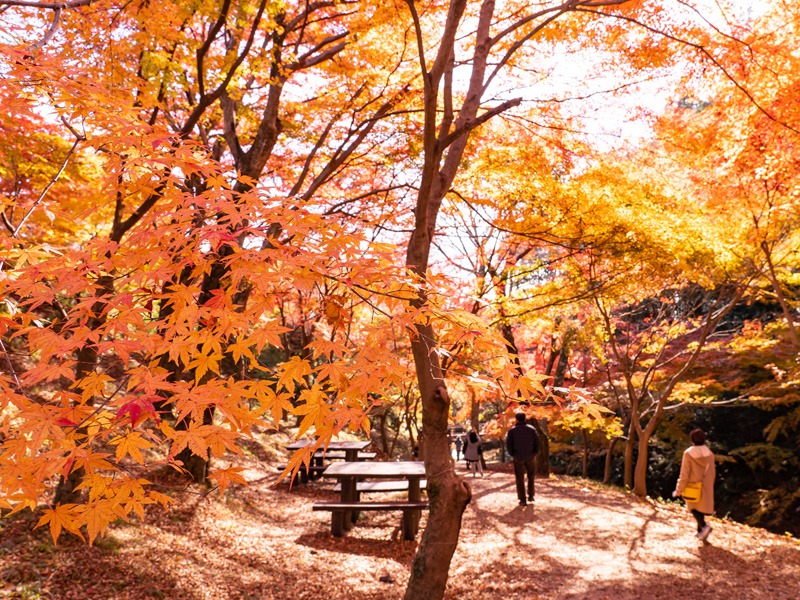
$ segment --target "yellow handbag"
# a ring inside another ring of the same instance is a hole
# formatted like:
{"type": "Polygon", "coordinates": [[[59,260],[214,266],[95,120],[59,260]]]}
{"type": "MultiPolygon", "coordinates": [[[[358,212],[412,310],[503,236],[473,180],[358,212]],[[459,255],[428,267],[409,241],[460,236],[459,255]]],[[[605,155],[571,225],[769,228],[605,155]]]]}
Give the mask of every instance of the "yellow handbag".
{"type": "Polygon", "coordinates": [[[685,501],[695,503],[699,502],[702,496],[702,482],[697,482],[695,483],[688,483],[682,492],[682,496],[685,501]]]}

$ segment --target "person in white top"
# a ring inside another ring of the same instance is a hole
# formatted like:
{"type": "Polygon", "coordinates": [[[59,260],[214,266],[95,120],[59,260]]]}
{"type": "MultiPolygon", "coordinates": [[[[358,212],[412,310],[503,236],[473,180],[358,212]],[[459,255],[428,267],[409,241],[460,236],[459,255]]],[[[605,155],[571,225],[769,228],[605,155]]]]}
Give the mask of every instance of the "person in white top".
{"type": "Polygon", "coordinates": [[[701,429],[695,429],[690,432],[690,436],[693,446],[687,449],[683,454],[679,478],[673,496],[683,496],[686,489],[690,484],[700,483],[700,497],[696,500],[684,499],[688,508],[697,521],[697,538],[705,541],[713,529],[705,522],[705,517],[711,515],[714,511],[714,497],[715,461],[713,452],[705,445],[706,439],[706,433],[701,429]]]}
{"type": "Polygon", "coordinates": [[[474,429],[470,431],[466,437],[466,444],[464,450],[464,455],[468,468],[471,472],[474,478],[477,472],[483,476],[483,469],[481,461],[482,447],[481,439],[474,429]]]}

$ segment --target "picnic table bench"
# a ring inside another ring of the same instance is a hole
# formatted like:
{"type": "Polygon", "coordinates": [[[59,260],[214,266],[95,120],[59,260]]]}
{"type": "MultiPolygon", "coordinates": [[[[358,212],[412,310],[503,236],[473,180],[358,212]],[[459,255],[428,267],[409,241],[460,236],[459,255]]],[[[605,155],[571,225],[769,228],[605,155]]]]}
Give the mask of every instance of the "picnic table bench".
{"type": "MultiPolygon", "coordinates": [[[[402,480],[359,481],[356,484],[356,491],[360,499],[360,493],[369,493],[392,492],[407,491],[409,486],[409,482],[406,478],[402,480]]],[[[427,480],[420,480],[420,489],[424,491],[427,487],[427,480]]],[[[341,492],[342,484],[338,482],[334,487],[334,492],[341,492]]]]}
{"type": "Polygon", "coordinates": [[[336,488],[340,493],[340,502],[316,502],[312,507],[312,511],[331,511],[331,532],[336,537],[340,537],[353,526],[359,511],[402,511],[402,527],[405,539],[411,540],[415,539],[422,510],[428,508],[428,502],[421,500],[422,479],[425,474],[424,463],[412,461],[394,462],[361,462],[334,463],[321,474],[327,478],[336,478],[338,482],[336,488]],[[361,493],[367,491],[407,491],[407,501],[361,502],[361,493]],[[382,480],[376,482],[362,481],[366,479],[375,479],[382,480]]]}
{"type": "Polygon", "coordinates": [[[417,527],[417,516],[421,510],[429,509],[428,501],[409,501],[367,502],[358,501],[349,503],[341,502],[317,502],[312,505],[312,511],[332,511],[332,532],[335,537],[341,537],[344,531],[337,533],[334,523],[341,521],[344,525],[347,521],[347,514],[355,515],[361,511],[403,511],[402,527],[404,534],[404,539],[411,540],[415,538],[417,527]]]}

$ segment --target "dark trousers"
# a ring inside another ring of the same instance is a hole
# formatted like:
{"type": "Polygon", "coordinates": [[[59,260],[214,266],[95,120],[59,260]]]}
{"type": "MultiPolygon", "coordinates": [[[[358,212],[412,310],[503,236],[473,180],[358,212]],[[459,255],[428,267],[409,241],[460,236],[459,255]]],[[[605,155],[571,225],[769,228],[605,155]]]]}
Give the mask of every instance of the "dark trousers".
{"type": "Polygon", "coordinates": [[[527,472],[527,498],[531,500],[534,498],[534,477],[535,473],[534,458],[524,460],[520,460],[514,459],[513,463],[516,482],[517,494],[520,501],[523,502],[526,500],[525,489],[525,476],[527,472]]]}
{"type": "Polygon", "coordinates": [[[706,525],[705,518],[705,514],[695,509],[692,509],[691,512],[697,522],[697,531],[700,532],[706,525]]]}

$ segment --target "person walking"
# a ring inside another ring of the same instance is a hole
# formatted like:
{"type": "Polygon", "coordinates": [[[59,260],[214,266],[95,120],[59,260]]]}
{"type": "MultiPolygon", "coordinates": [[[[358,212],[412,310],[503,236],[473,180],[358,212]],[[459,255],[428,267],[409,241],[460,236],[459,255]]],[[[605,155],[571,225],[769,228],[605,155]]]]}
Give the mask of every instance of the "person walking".
{"type": "Polygon", "coordinates": [[[460,460],[463,445],[463,441],[461,436],[457,436],[455,440],[455,446],[457,457],[456,455],[456,460],[460,460]]]}
{"type": "Polygon", "coordinates": [[[534,427],[526,423],[526,416],[524,412],[519,412],[515,414],[516,424],[508,430],[506,438],[506,447],[513,460],[519,506],[526,506],[528,502],[534,502],[534,480],[535,472],[534,457],[538,453],[540,444],[538,435],[534,427]],[[526,497],[525,477],[527,473],[527,495],[526,497]]]}
{"type": "Polygon", "coordinates": [[[468,434],[466,438],[466,444],[464,448],[464,455],[468,468],[471,472],[473,477],[479,472],[484,477],[483,468],[481,463],[482,445],[481,440],[476,431],[473,428],[468,434]]]}
{"type": "Polygon", "coordinates": [[[697,522],[697,538],[705,542],[712,530],[711,526],[706,523],[705,517],[711,515],[714,511],[715,458],[713,453],[705,444],[707,437],[705,432],[701,429],[694,429],[689,434],[692,446],[683,453],[680,474],[672,497],[680,496],[684,498],[687,507],[697,522]]]}

